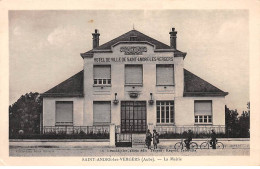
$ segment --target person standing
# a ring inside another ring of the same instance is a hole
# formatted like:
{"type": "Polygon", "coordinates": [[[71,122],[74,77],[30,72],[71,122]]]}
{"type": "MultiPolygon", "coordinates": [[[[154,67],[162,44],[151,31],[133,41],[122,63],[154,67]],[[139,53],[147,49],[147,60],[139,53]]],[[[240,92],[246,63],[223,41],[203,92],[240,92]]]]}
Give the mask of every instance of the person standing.
{"type": "Polygon", "coordinates": [[[148,129],[146,133],[146,137],[145,141],[146,145],[148,148],[149,150],[151,146],[152,136],[152,135],[149,129],[148,129]]]}
{"type": "Polygon", "coordinates": [[[159,142],[159,135],[154,128],[153,133],[153,141],[154,149],[157,149],[157,145],[159,142]]]}
{"type": "Polygon", "coordinates": [[[211,137],[210,144],[212,148],[212,149],[216,149],[216,143],[217,139],[216,138],[216,134],[214,130],[212,128],[211,133],[211,137]]]}

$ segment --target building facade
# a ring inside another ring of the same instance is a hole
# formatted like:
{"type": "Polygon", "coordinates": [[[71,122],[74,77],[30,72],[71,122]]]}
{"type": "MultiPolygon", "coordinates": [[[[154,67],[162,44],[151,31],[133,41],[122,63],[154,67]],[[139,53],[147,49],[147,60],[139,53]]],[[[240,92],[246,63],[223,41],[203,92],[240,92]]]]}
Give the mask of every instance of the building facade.
{"type": "Polygon", "coordinates": [[[156,128],[160,132],[169,131],[179,133],[191,128],[194,132],[206,132],[212,128],[219,132],[225,132],[225,97],[228,93],[221,90],[190,72],[184,68],[184,60],[187,54],[176,49],[176,43],[177,33],[173,27],[170,33],[170,45],[167,45],[152,38],[136,30],[132,30],[102,45],[99,45],[99,33],[97,29],[93,34],[93,49],[87,52],[80,54],[84,61],[83,70],[53,88],[42,94],[43,100],[43,129],[70,127],[74,129],[78,127],[82,128],[104,127],[114,123],[122,133],[145,133],[147,128],[152,129],[156,128]]]}

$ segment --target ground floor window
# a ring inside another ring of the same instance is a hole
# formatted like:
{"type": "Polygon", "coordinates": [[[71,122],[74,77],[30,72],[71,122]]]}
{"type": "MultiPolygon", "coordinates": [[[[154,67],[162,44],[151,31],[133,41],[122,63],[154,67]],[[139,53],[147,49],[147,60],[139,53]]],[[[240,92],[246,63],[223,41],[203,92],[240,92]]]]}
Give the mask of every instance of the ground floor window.
{"type": "Polygon", "coordinates": [[[93,104],[93,119],[94,125],[100,125],[109,124],[111,121],[111,102],[109,101],[94,101],[93,104]]]}
{"type": "Polygon", "coordinates": [[[195,123],[212,123],[212,116],[210,115],[195,115],[195,123]]]}
{"type": "Polygon", "coordinates": [[[212,122],[212,101],[204,100],[198,100],[200,101],[195,101],[194,104],[195,120],[195,124],[211,124],[212,122]]]}
{"type": "Polygon", "coordinates": [[[174,101],[156,101],[157,115],[157,123],[160,124],[167,124],[174,123],[174,101]]]}
{"type": "Polygon", "coordinates": [[[56,123],[54,124],[59,125],[73,125],[73,102],[71,101],[56,101],[56,123]]]}

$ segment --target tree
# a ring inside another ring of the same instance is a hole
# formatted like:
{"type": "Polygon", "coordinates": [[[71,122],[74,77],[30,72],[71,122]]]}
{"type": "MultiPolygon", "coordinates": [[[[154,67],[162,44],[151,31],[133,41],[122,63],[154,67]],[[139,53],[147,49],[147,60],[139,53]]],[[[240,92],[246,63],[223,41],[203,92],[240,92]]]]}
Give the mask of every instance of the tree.
{"type": "Polygon", "coordinates": [[[250,128],[250,102],[248,102],[247,105],[248,110],[247,111],[243,111],[243,112],[239,118],[239,122],[240,132],[241,137],[250,137],[250,130],[249,132],[250,128]]]}
{"type": "Polygon", "coordinates": [[[226,105],[225,108],[225,118],[226,128],[226,132],[229,138],[230,137],[235,137],[237,136],[239,132],[238,119],[238,113],[236,109],[234,110],[230,110],[226,105]]]}
{"type": "Polygon", "coordinates": [[[9,134],[10,136],[18,134],[18,130],[23,130],[25,134],[39,134],[40,132],[40,122],[42,111],[42,100],[40,97],[39,93],[35,92],[35,93],[30,92],[23,95],[13,104],[9,106],[9,134]]]}
{"type": "Polygon", "coordinates": [[[240,138],[250,137],[250,102],[248,102],[247,105],[247,111],[243,111],[241,115],[239,117],[237,110],[230,110],[226,105],[225,107],[225,111],[226,129],[226,133],[228,136],[229,137],[242,137],[240,138]]]}

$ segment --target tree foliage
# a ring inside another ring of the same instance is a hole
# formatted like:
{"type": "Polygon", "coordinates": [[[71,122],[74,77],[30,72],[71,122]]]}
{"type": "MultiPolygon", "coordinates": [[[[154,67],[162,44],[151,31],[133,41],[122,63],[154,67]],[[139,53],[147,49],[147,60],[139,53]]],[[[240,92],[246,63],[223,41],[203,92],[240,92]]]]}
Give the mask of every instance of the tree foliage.
{"type": "Polygon", "coordinates": [[[243,112],[239,117],[237,110],[230,110],[226,105],[225,108],[225,114],[226,130],[226,134],[230,137],[250,137],[250,102],[248,102],[248,109],[247,111],[243,111],[243,112]]]}
{"type": "Polygon", "coordinates": [[[243,112],[239,118],[238,119],[239,126],[240,130],[240,134],[243,136],[249,137],[250,131],[250,102],[248,102],[248,109],[247,111],[243,111],[243,112]]]}
{"type": "Polygon", "coordinates": [[[35,93],[30,92],[23,95],[13,104],[9,106],[9,133],[10,137],[14,135],[18,134],[18,132],[22,130],[26,134],[39,134],[40,132],[40,121],[42,110],[42,100],[40,97],[39,93],[35,92],[35,93]]]}

